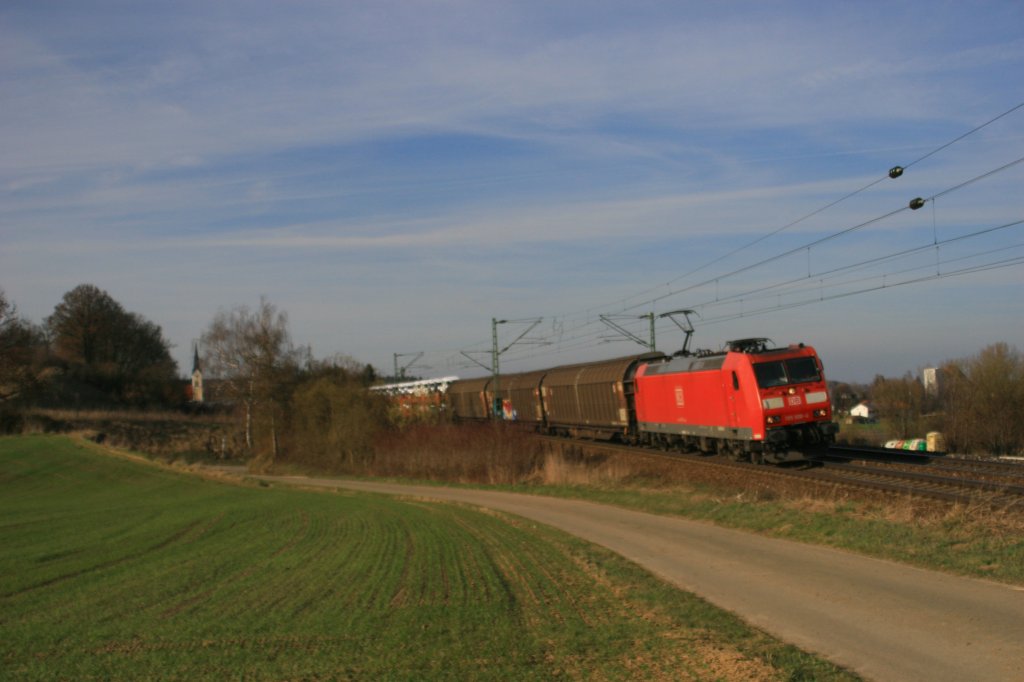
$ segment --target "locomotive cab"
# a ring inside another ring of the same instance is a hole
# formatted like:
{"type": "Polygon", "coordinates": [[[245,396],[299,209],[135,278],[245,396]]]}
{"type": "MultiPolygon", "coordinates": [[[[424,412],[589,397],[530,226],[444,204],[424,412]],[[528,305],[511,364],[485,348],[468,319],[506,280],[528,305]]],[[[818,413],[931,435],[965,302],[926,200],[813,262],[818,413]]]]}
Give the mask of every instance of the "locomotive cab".
{"type": "Polygon", "coordinates": [[[756,389],[752,396],[755,400],[750,415],[755,426],[753,439],[763,441],[762,451],[768,461],[782,461],[802,457],[826,447],[834,441],[838,428],[832,421],[832,409],[821,363],[813,348],[799,344],[781,349],[766,350],[745,355],[756,389]]]}

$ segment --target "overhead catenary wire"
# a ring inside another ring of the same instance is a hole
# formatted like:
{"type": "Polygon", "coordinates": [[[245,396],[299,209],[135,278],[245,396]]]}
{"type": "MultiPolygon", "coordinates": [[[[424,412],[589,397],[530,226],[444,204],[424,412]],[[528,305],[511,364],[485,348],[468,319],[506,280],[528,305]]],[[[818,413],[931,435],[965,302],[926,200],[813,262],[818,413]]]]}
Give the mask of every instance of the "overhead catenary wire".
{"type": "MultiPolygon", "coordinates": [[[[729,313],[714,317],[709,315],[702,320],[701,325],[707,326],[805,306],[904,286],[909,284],[920,283],[1024,264],[1024,256],[973,265],[957,270],[931,274],[906,281],[893,281],[893,277],[913,271],[918,271],[931,268],[931,266],[920,266],[910,269],[876,274],[871,276],[829,285],[825,288],[883,280],[879,283],[849,291],[826,295],[817,294],[802,300],[755,308],[748,308],[736,313],[729,313]]],[[[598,330],[579,335],[556,350],[525,352],[521,355],[509,357],[508,362],[514,362],[551,356],[566,352],[577,351],[595,347],[595,341],[602,333],[598,330]]],[[[943,266],[964,259],[1008,250],[1003,248],[962,258],[943,261],[943,266]]],[[[750,302],[756,299],[750,299],[745,302],[750,302]]]]}
{"type": "MultiPolygon", "coordinates": [[[[718,277],[688,286],[654,299],[658,301],[705,286],[795,254],[843,236],[911,209],[907,205],[887,213],[816,239],[754,263],[734,270],[718,277]]],[[[1024,162],[1024,156],[1008,163],[945,189],[931,196],[929,200],[952,193],[1024,162]]],[[[981,235],[1020,224],[1020,220],[1004,225],[977,231],[976,235],[981,235]]],[[[576,337],[571,340],[593,339],[600,334],[602,330],[599,329],[576,337]]],[[[867,262],[883,261],[901,255],[902,251],[871,259],[867,262]]],[[[937,243],[929,243],[928,245],[906,250],[908,253],[934,247],[937,243]]],[[[761,290],[785,285],[789,282],[781,282],[761,287],[761,290]]],[[[966,235],[946,241],[950,243],[967,237],[966,235]]],[[[587,328],[592,323],[586,323],[579,328],[587,328]]],[[[580,347],[574,344],[569,350],[580,347]]],[[[567,350],[563,343],[560,350],[567,350]]],[[[844,266],[841,270],[855,266],[844,266]]],[[[700,303],[692,307],[703,307],[700,303]]],[[[808,278],[799,278],[795,281],[804,280],[808,278]]],[[[736,294],[727,298],[734,299],[736,294]]]]}
{"type": "MultiPolygon", "coordinates": [[[[885,280],[883,275],[883,282],[876,285],[855,290],[781,305],[752,310],[705,320],[704,323],[709,325],[754,316],[771,312],[775,312],[863,294],[941,279],[948,278],[992,270],[1024,265],[1024,255],[981,264],[947,272],[933,274],[908,280],[893,282],[885,280]]],[[[927,269],[923,266],[915,269],[927,269]]]]}
{"type": "MultiPolygon", "coordinates": [[[[746,303],[754,301],[777,298],[783,295],[792,296],[811,291],[823,292],[827,288],[832,289],[861,283],[881,278],[885,279],[908,273],[931,269],[934,265],[930,263],[923,265],[918,265],[905,269],[867,275],[853,279],[845,279],[837,281],[816,280],[812,282],[805,282],[805,286],[801,288],[795,288],[783,294],[760,293],[736,298],[731,302],[736,303],[742,302],[746,303]]],[[[940,265],[947,266],[954,263],[970,260],[998,253],[1003,254],[1011,250],[1024,248],[1024,244],[1017,244],[1009,247],[1004,246],[940,261],[940,265]]],[[[704,318],[706,323],[713,318],[704,318]]],[[[718,302],[714,305],[719,306],[718,302]]]]}
{"type": "Polygon", "coordinates": [[[990,234],[1011,228],[1024,225],[1023,219],[940,240],[924,245],[905,249],[881,256],[874,257],[854,263],[815,273],[812,277],[802,276],[773,284],[761,286],[754,290],[723,296],[712,300],[704,301],[693,304],[696,308],[704,308],[724,303],[751,295],[801,283],[807,283],[809,279],[817,279],[848,271],[854,270],[923,252],[931,249],[990,234]]]}
{"type": "MultiPolygon", "coordinates": [[[[820,290],[875,281],[882,279],[882,283],[836,294],[824,295],[817,294],[796,302],[788,302],[716,316],[705,316],[700,323],[707,326],[832,300],[894,288],[907,284],[924,282],[1021,264],[1023,260],[1016,258],[979,264],[953,271],[942,272],[904,282],[895,282],[891,279],[905,273],[929,268],[932,266],[918,266],[914,268],[884,272],[861,278],[835,283],[831,281],[837,276],[923,252],[936,247],[930,243],[921,246],[867,259],[821,273],[810,279],[804,277],[757,288],[762,296],[752,297],[748,292],[698,304],[693,307],[703,311],[734,303],[751,302],[762,299],[775,298],[774,294],[764,293],[772,289],[799,283],[804,289],[794,289],[784,295],[797,295],[807,290],[820,290]]],[[[603,331],[595,328],[565,339],[558,348],[539,352],[526,350],[509,358],[510,363],[593,347],[603,331]]],[[[1024,224],[1024,219],[982,229],[942,240],[939,247],[975,238],[1024,224]]],[[[1007,251],[1004,247],[940,262],[944,266],[964,260],[1007,251]]]]}
{"type": "MultiPolygon", "coordinates": [[[[833,240],[872,225],[903,212],[913,209],[908,205],[835,232],[748,265],[736,269],[724,274],[672,292],[667,293],[643,304],[644,305],[661,300],[746,272],[833,240]]],[[[925,201],[933,201],[937,198],[944,196],[1013,167],[1024,162],[1024,156],[1008,163],[946,189],[931,196],[925,201]]]]}
{"type": "Polygon", "coordinates": [[[923,161],[981,130],[995,122],[1024,107],[1023,101],[1000,114],[942,145],[913,161],[905,165],[904,169],[909,168],[923,161]]]}
{"type": "MultiPolygon", "coordinates": [[[[889,179],[900,176],[906,170],[982,130],[992,124],[1024,107],[1024,101],[996,116],[902,166],[898,166],[900,173],[894,176],[892,170],[859,188],[848,193],[770,232],[740,246],[706,263],[670,280],[662,285],[648,289],[610,304],[610,306],[620,304],[658,290],[663,286],[669,286],[756,245],[829,209],[889,179]]],[[[632,306],[624,310],[628,310],[639,306],[632,306]]],[[[642,306],[650,301],[645,301],[642,306]]]]}
{"type": "MultiPolygon", "coordinates": [[[[717,284],[722,280],[804,250],[810,253],[810,248],[883,220],[887,217],[906,210],[906,206],[889,214],[872,219],[778,255],[686,287],[622,308],[618,312],[625,312],[648,306],[653,310],[656,304],[666,299],[711,283],[717,284]]],[[[752,242],[670,281],[669,284],[679,281],[735,254],[815,215],[883,181],[888,177],[897,177],[893,168],[885,175],[789,224],[760,237],[752,242]]],[[[1024,106],[1023,102],[972,129],[898,168],[900,173],[977,132],[1024,106]]],[[[930,201],[942,196],[1020,163],[1023,159],[1019,159],[1011,163],[974,178],[930,197],[930,201]]],[[[584,318],[569,329],[584,329],[595,323],[597,316],[589,314],[607,306],[591,306],[576,314],[584,318]]],[[[662,285],[619,301],[623,303],[645,293],[661,289],[662,285]]],[[[572,319],[571,314],[559,316],[567,320],[572,319]]]]}
{"type": "MultiPolygon", "coordinates": [[[[904,171],[937,154],[1024,107],[1022,102],[983,123],[874,180],[792,221],[705,263],[665,283],[603,306],[592,306],[580,311],[554,316],[553,327],[558,330],[544,337],[553,347],[542,351],[522,349],[523,356],[510,353],[510,361],[553,354],[595,345],[603,332],[597,311],[613,313],[609,306],[620,305],[690,277],[817,215],[897,175],[891,173],[896,170],[904,171]]],[[[653,311],[656,304],[700,287],[719,283],[724,280],[803,251],[809,252],[812,248],[885,220],[907,210],[909,205],[897,209],[745,266],[691,285],[621,308],[622,314],[648,305],[653,311]]],[[[939,240],[936,233],[928,246],[913,247],[813,275],[814,280],[826,280],[831,273],[848,272],[871,263],[882,263],[929,248],[937,249],[943,245],[1013,226],[1019,225],[1021,220],[945,240],[939,240]]],[[[927,198],[935,208],[935,200],[1006,170],[1024,162],[1022,157],[934,194],[927,198]]],[[[812,276],[809,268],[808,277],[773,283],[757,290],[764,291],[808,281],[812,276]]],[[[938,274],[919,281],[983,271],[981,267],[938,274]]],[[[847,296],[895,286],[890,284],[886,287],[870,288],[841,295],[847,296]]],[[[737,300],[742,295],[726,294],[721,303],[737,300]]],[[[992,268],[1009,267],[1018,263],[1012,259],[1008,264],[991,264],[992,268]]],[[[711,301],[687,307],[711,307],[711,301]]],[[[702,321],[707,325],[718,319],[713,318],[702,321]]],[[[937,255],[936,267],[941,264],[937,255]]]]}
{"type": "MultiPolygon", "coordinates": [[[[845,293],[841,295],[820,296],[793,304],[789,303],[750,310],[746,310],[741,313],[729,313],[716,317],[702,317],[702,324],[707,325],[805,305],[817,302],[894,287],[903,283],[890,281],[892,277],[929,268],[931,266],[917,266],[912,268],[882,273],[828,285],[829,288],[883,279],[883,284],[845,293]]],[[[941,273],[938,277],[981,271],[994,267],[1006,267],[1017,264],[1022,258],[1013,258],[973,266],[956,271],[941,273]]],[[[1007,247],[1003,247],[943,261],[944,265],[1007,251],[1007,247]]],[[[587,347],[586,339],[582,335],[569,349],[587,347]]],[[[767,295],[742,299],[744,303],[774,296],[767,295]]],[[[937,279],[936,275],[925,278],[918,278],[908,283],[937,279]]],[[[532,353],[523,357],[538,357],[551,353],[532,353]]],[[[726,302],[717,302],[701,308],[722,305],[726,302]]],[[[1009,248],[1024,248],[1024,244],[1019,244],[1009,248]]],[[[814,287],[807,288],[819,289],[819,284],[815,283],[814,287]]],[[[802,293],[801,289],[791,293],[802,293]]],[[[597,334],[588,334],[584,336],[594,336],[597,334]]]]}

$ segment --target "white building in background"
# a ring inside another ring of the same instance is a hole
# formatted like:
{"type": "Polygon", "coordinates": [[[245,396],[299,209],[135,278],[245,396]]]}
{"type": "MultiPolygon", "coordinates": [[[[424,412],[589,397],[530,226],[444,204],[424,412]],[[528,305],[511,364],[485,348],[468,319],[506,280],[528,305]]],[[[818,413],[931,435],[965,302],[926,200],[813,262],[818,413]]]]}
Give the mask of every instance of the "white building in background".
{"type": "Polygon", "coordinates": [[[926,393],[933,396],[938,394],[940,389],[939,378],[939,373],[937,368],[931,367],[933,368],[925,368],[922,372],[922,382],[926,393]]]}
{"type": "Polygon", "coordinates": [[[850,412],[851,417],[862,419],[866,421],[873,421],[876,417],[876,413],[868,401],[863,401],[852,408],[850,412]]]}

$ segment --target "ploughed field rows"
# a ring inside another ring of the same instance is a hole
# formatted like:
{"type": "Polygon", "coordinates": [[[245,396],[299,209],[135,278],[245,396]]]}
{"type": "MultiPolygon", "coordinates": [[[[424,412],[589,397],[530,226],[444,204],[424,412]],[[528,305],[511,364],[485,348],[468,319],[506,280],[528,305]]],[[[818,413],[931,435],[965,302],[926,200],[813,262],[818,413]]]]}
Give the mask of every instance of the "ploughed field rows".
{"type": "Polygon", "coordinates": [[[62,437],[0,438],[0,679],[430,679],[629,678],[700,679],[845,678],[841,671],[747,627],[696,598],[670,588],[616,556],[536,525],[452,505],[356,494],[316,493],[209,481],[106,454],[62,437]]]}

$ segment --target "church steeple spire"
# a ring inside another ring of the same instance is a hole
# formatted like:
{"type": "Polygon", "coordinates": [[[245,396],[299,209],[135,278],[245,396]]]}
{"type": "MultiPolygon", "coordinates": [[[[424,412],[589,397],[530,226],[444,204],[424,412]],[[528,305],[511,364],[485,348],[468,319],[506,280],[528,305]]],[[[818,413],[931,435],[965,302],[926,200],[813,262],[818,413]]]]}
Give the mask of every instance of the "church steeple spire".
{"type": "Polygon", "coordinates": [[[198,344],[194,344],[194,353],[193,368],[191,377],[192,383],[192,401],[199,403],[204,402],[203,387],[203,381],[198,350],[198,344]]]}

